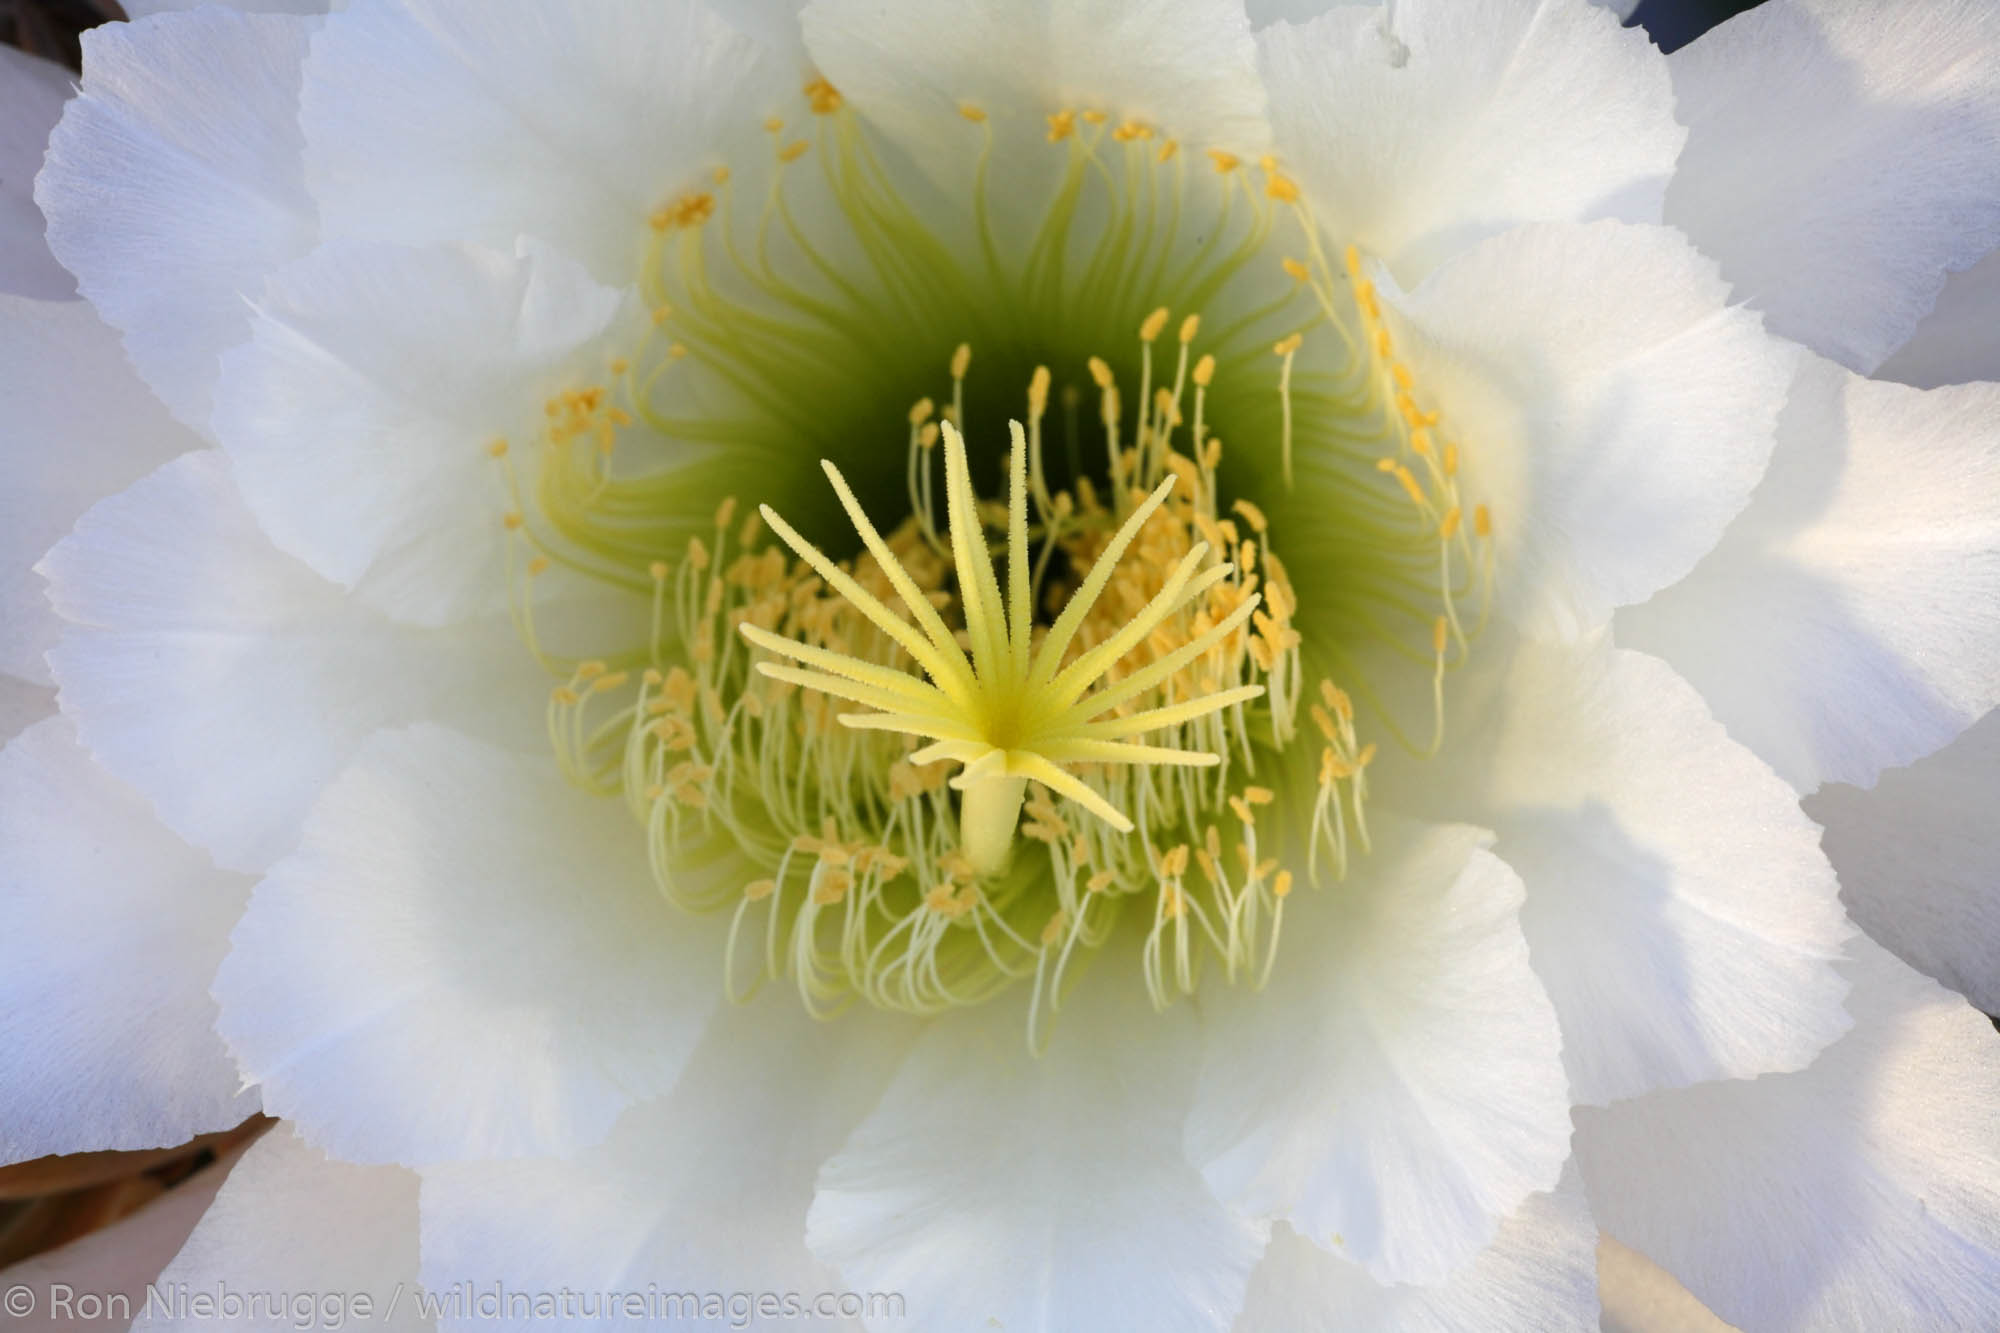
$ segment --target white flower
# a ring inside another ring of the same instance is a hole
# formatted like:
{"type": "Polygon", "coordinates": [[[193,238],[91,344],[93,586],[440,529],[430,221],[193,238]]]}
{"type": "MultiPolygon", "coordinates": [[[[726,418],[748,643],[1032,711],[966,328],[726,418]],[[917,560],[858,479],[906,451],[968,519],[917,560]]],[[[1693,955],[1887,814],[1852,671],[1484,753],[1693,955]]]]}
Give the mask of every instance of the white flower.
{"type": "MultiPolygon", "coordinates": [[[[35,192],[82,302],[4,298],[5,525],[0,658],[25,711],[0,763],[8,1157],[171,1142],[262,1108],[291,1122],[247,1157],[168,1277],[248,1289],[425,1288],[403,1316],[482,1325],[463,1298],[556,1293],[895,1293],[874,1328],[1592,1329],[1599,1229],[1647,1253],[1744,1329],[1976,1328],[2000,1303],[1999,1049],[1965,996],[2000,1007],[1990,708],[2000,699],[2000,388],[1934,386],[1995,346],[1920,329],[1992,314],[1975,264],[2000,241],[2000,14],[1977,2],[1774,0],[1670,59],[1585,0],[1396,0],[1258,28],[1229,0],[815,0],[803,9],[644,0],[357,0],[324,17],[199,8],[96,31],[35,192]]],[[[32,217],[8,243],[47,281],[32,217]]]]}

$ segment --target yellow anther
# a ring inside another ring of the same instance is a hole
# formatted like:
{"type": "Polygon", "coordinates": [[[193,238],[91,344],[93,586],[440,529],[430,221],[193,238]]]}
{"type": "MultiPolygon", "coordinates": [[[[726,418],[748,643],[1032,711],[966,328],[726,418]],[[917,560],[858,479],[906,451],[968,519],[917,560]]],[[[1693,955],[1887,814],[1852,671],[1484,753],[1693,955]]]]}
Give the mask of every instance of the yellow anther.
{"type": "Polygon", "coordinates": [[[1205,354],[1196,364],[1192,372],[1192,380],[1198,387],[1207,388],[1212,383],[1216,368],[1214,355],[1205,354]]]}
{"type": "Polygon", "coordinates": [[[1181,323],[1178,335],[1179,342],[1183,345],[1190,344],[1197,335],[1200,324],[1200,317],[1197,313],[1186,316],[1181,323]]]}
{"type": "Polygon", "coordinates": [[[1442,456],[1442,470],[1447,477],[1455,476],[1459,469],[1459,453],[1457,445],[1451,442],[1446,443],[1442,456]]]}
{"type": "Polygon", "coordinates": [[[575,689],[565,685],[555,687],[551,693],[552,698],[556,704],[567,707],[576,705],[579,701],[580,697],[575,689]]]}
{"type": "Polygon", "coordinates": [[[671,344],[668,349],[668,354],[671,359],[677,360],[685,358],[689,353],[688,347],[684,343],[676,342],[671,344]]]}
{"type": "Polygon", "coordinates": [[[516,531],[522,528],[524,521],[524,517],[519,511],[509,510],[503,514],[502,519],[504,528],[509,531],[516,531]]]}
{"type": "Polygon", "coordinates": [[[530,560],[526,567],[526,572],[532,576],[539,575],[545,572],[550,568],[551,562],[547,556],[537,555],[530,560]]]}
{"type": "Polygon", "coordinates": [[[581,682],[588,682],[604,675],[608,668],[604,661],[592,659],[580,662],[575,671],[575,678],[581,682]]]}
{"type": "Polygon", "coordinates": [[[1060,142],[1072,136],[1075,130],[1076,116],[1074,111],[1066,109],[1047,116],[1047,138],[1049,142],[1060,142]]]}
{"type": "Polygon", "coordinates": [[[1152,137],[1153,131],[1147,126],[1137,121],[1127,120],[1119,125],[1112,133],[1113,141],[1121,143],[1127,143],[1152,137]]]}
{"type": "Polygon", "coordinates": [[[1448,641],[1449,623],[1446,617],[1440,616],[1434,620],[1432,630],[1433,655],[1443,656],[1448,641]]]}
{"type": "Polygon", "coordinates": [[[955,380],[963,379],[967,374],[972,356],[972,349],[968,343],[960,343],[955,350],[950,365],[951,376],[955,380]]]}
{"type": "Polygon", "coordinates": [[[711,182],[718,186],[724,185],[730,180],[731,170],[727,165],[718,165],[711,170],[711,182]]]}
{"type": "Polygon", "coordinates": [[[1068,926],[1068,914],[1064,911],[1058,910],[1046,923],[1041,933],[1041,942],[1044,947],[1052,945],[1060,939],[1068,926]]]}
{"type": "Polygon", "coordinates": [[[1299,350],[1302,345],[1303,339],[1302,333],[1295,332],[1273,344],[1272,351],[1274,355],[1281,357],[1291,356],[1299,350]]]}
{"type": "Polygon", "coordinates": [[[1240,157],[1224,150],[1211,148],[1207,153],[1219,173],[1226,174],[1235,170],[1241,165],[1240,157]]]}
{"type": "Polygon", "coordinates": [[[509,445],[507,439],[495,437],[487,446],[487,452],[490,457],[497,459],[505,457],[509,449],[509,445]]]}
{"type": "Polygon", "coordinates": [[[1480,504],[1475,507],[1474,516],[1474,529],[1476,534],[1481,537],[1491,536],[1492,530],[1492,519],[1488,507],[1484,504],[1480,504]]]}
{"type": "Polygon", "coordinates": [[[1028,410],[1031,418],[1040,418],[1045,414],[1051,383],[1051,375],[1047,366],[1037,366],[1031,378],[1028,390],[1028,410]]]}
{"type": "Polygon", "coordinates": [[[1274,898],[1282,900],[1291,894],[1294,884],[1293,874],[1290,870],[1280,869],[1272,879],[1272,893],[1274,898]]]}
{"type": "Polygon", "coordinates": [[[1176,140],[1170,138],[1163,141],[1157,155],[1157,160],[1163,164],[1176,156],[1179,146],[1176,140]]]}
{"type": "Polygon", "coordinates": [[[616,357],[609,364],[610,373],[614,376],[623,376],[630,368],[630,361],[623,357],[616,357]]]}
{"type": "Polygon", "coordinates": [[[1355,245],[1350,244],[1345,247],[1343,254],[1344,268],[1351,279],[1359,279],[1362,272],[1362,262],[1360,252],[1355,245]]]}
{"type": "Polygon", "coordinates": [[[1100,110],[1086,110],[1081,114],[1085,122],[1094,126],[1100,126],[1106,123],[1108,119],[1108,114],[1100,110]]]}
{"type": "Polygon", "coordinates": [[[1393,342],[1387,328],[1378,326],[1374,332],[1373,344],[1378,356],[1385,361],[1390,359],[1393,354],[1393,342]]]}
{"type": "Polygon", "coordinates": [[[1433,440],[1429,430],[1420,428],[1412,432],[1410,440],[1410,446],[1413,452],[1420,456],[1425,456],[1431,454],[1433,447],[1433,440]]]}
{"type": "Polygon", "coordinates": [[[1269,526],[1267,517],[1259,507],[1246,498],[1238,498],[1231,504],[1232,511],[1241,514],[1257,534],[1264,534],[1269,526]]]}
{"type": "Polygon", "coordinates": [[[1187,844],[1178,844],[1163,855],[1160,859],[1158,874],[1166,878],[1176,878],[1185,874],[1190,861],[1191,849],[1187,844]]]}
{"type": "Polygon", "coordinates": [[[958,111],[962,118],[973,123],[982,123],[986,121],[987,115],[984,109],[977,105],[968,101],[963,101],[958,104],[958,111]]]}
{"type": "Polygon", "coordinates": [[[1091,356],[1088,360],[1087,365],[1092,378],[1100,390],[1111,390],[1115,388],[1115,380],[1108,364],[1101,357],[1091,356]]]}
{"type": "Polygon", "coordinates": [[[592,692],[597,693],[606,693],[621,687],[629,681],[629,672],[620,671],[601,676],[592,683],[592,692]]]}
{"type": "Polygon", "coordinates": [[[761,901],[772,896],[777,890],[776,880],[769,878],[760,878],[745,885],[743,892],[745,899],[752,902],[761,901]]]}
{"type": "Polygon", "coordinates": [[[1303,283],[1310,280],[1310,271],[1306,264],[1294,258],[1287,257],[1282,260],[1282,266],[1285,273],[1296,281],[1303,283]]]}
{"type": "Polygon", "coordinates": [[[1454,505],[1444,516],[1440,524],[1440,534],[1441,538],[1448,540],[1457,533],[1462,523],[1462,508],[1454,505]]]}
{"type": "Polygon", "coordinates": [[[796,161],[808,151],[809,143],[802,138],[791,142],[780,149],[777,155],[778,161],[782,164],[789,164],[796,161]]]}
{"type": "Polygon", "coordinates": [[[1420,508],[1426,504],[1426,496],[1416,477],[1409,468],[1397,463],[1393,469],[1394,474],[1413,503],[1420,508]]]}
{"type": "Polygon", "coordinates": [[[1396,362],[1390,367],[1392,378],[1399,388],[1407,392],[1413,388],[1414,382],[1413,374],[1406,365],[1400,362],[1396,362]]]}
{"type": "Polygon", "coordinates": [[[728,496],[719,504],[715,513],[715,525],[718,530],[725,529],[733,521],[737,506],[737,499],[733,496],[728,496]]]}
{"type": "Polygon", "coordinates": [[[686,560],[694,570],[706,570],[710,562],[709,550],[699,537],[691,537],[688,544],[686,560]]]}
{"type": "Polygon", "coordinates": [[[926,397],[919,400],[909,409],[908,420],[912,426],[920,426],[931,418],[935,412],[935,404],[931,398],[926,397]]]}
{"type": "Polygon", "coordinates": [[[808,82],[803,89],[810,110],[817,115],[826,115],[839,111],[844,104],[844,98],[831,82],[822,77],[808,82]]]}
{"type": "Polygon", "coordinates": [[[1289,203],[1298,201],[1301,196],[1300,189],[1292,179],[1282,174],[1275,173],[1269,176],[1266,185],[1266,196],[1278,201],[1289,203]]]}
{"type": "Polygon", "coordinates": [[[664,582],[669,574],[669,566],[665,561],[655,560],[649,566],[649,574],[654,582],[664,582]]]}
{"type": "Polygon", "coordinates": [[[1239,795],[1231,795],[1228,799],[1228,803],[1232,811],[1241,822],[1247,826],[1255,826],[1255,815],[1248,802],[1239,795]]]}
{"type": "Polygon", "coordinates": [[[923,425],[919,433],[919,443],[922,448],[928,449],[935,446],[939,438],[939,428],[937,423],[930,422],[923,425]]]}
{"type": "Polygon", "coordinates": [[[1272,804],[1276,798],[1275,792],[1271,789],[1259,786],[1250,786],[1245,788],[1242,794],[1250,806],[1262,806],[1272,804]]]}
{"type": "Polygon", "coordinates": [[[651,321],[656,327],[665,324],[672,316],[672,307],[664,304],[655,307],[651,313],[651,321]]]}
{"type": "Polygon", "coordinates": [[[780,117],[772,114],[763,123],[763,128],[768,132],[774,135],[781,133],[785,126],[785,121],[780,117]]]}
{"type": "Polygon", "coordinates": [[[1167,307],[1161,306],[1152,311],[1141,324],[1139,334],[1142,341],[1148,343],[1154,342],[1164,329],[1170,317],[1170,312],[1167,307]]]}

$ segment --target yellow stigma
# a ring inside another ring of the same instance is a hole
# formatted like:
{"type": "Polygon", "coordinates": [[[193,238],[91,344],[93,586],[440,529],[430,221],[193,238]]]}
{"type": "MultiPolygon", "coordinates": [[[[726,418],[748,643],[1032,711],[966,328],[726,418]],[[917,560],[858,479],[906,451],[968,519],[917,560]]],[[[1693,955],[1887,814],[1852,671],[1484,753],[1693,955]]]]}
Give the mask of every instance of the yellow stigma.
{"type": "Polygon", "coordinates": [[[802,667],[764,661],[757,669],[769,677],[876,710],[839,715],[844,726],[904,733],[932,742],[909,757],[919,767],[950,760],[964,765],[950,784],[961,793],[960,846],[976,875],[991,876],[1006,867],[1030,779],[1064,796],[1124,833],[1135,828],[1131,820],[1071,770],[1074,765],[1130,764],[1205,767],[1221,762],[1217,754],[1136,743],[1132,738],[1203,717],[1263,695],[1262,685],[1246,685],[1121,716],[1103,716],[1151,689],[1238,630],[1261,601],[1250,595],[1233,613],[1170,655],[1107,686],[1105,675],[1164,622],[1235,571],[1227,562],[1197,572],[1209,548],[1199,542],[1180,562],[1156,597],[1118,632],[1062,667],[1063,657],[1130,544],[1176,483],[1169,474],[1127,518],[1038,646],[1034,639],[1027,490],[1027,442],[1020,422],[1011,424],[1006,595],[1004,600],[978,513],[963,436],[945,421],[947,515],[970,656],[865,514],[836,466],[822,464],[848,516],[914,621],[898,615],[765,506],[761,512],[773,531],[859,612],[911,654],[930,680],[742,624],[747,640],[802,667]]]}

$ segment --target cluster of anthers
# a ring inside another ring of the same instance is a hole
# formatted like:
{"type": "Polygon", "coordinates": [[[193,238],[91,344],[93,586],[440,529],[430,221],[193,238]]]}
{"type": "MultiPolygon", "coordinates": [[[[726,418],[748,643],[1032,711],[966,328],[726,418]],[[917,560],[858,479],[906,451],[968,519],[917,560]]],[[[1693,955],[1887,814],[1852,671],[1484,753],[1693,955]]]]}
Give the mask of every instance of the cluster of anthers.
{"type": "MultiPolygon", "coordinates": [[[[1101,495],[1080,466],[1075,388],[1062,393],[1071,488],[1052,487],[1042,448],[1052,377],[1037,368],[1011,436],[1005,503],[980,500],[963,434],[969,345],[952,356],[950,401],[910,409],[905,474],[909,516],[883,533],[834,464],[822,464],[863,549],[849,562],[832,560],[768,507],[740,516],[728,499],[673,558],[658,549],[661,521],[693,487],[686,469],[622,474],[612,460],[635,417],[669,437],[731,444],[731,423],[663,416],[653,392],[673,366],[697,360],[748,386],[773,347],[795,340],[799,373],[850,348],[841,310],[782,281],[765,250],[775,227],[816,260],[783,199],[784,170],[810,147],[773,132],[778,153],[754,259],[739,251],[712,194],[686,194],[656,214],[644,286],[656,299],[652,330],[610,381],[553,398],[536,471],[526,485],[502,442],[517,548],[515,610],[528,643],[558,675],[548,719],[558,757],[578,784],[625,797],[644,829],[661,890],[689,910],[730,912],[729,989],[741,995],[766,976],[789,976],[817,1014],[853,1000],[920,1013],[976,1002],[1032,977],[1030,1034],[1059,1003],[1075,961],[1103,944],[1130,907],[1144,912],[1143,975],[1157,1006],[1194,990],[1205,955],[1234,979],[1260,984],[1274,960],[1294,877],[1271,851],[1305,846],[1307,879],[1340,876],[1368,837],[1364,809],[1374,743],[1361,743],[1351,698],[1328,679],[1306,688],[1296,592],[1259,506],[1221,495],[1222,444],[1206,425],[1219,363],[1247,368],[1243,340],[1270,318],[1289,326],[1260,352],[1279,361],[1271,418],[1284,485],[1340,486],[1340,521],[1286,538],[1313,557],[1376,579],[1369,629],[1432,671],[1435,724],[1427,743],[1409,741],[1385,708],[1381,724],[1413,751],[1435,750],[1443,735],[1444,676],[1476,634],[1456,606],[1491,596],[1491,524],[1482,506],[1465,519],[1456,448],[1423,407],[1355,250],[1330,265],[1299,190],[1267,160],[1260,192],[1237,187],[1242,162],[1213,152],[1223,215],[1196,256],[1197,291],[1234,279],[1287,210],[1299,221],[1307,258],[1282,260],[1291,292],[1230,324],[1198,358],[1199,318],[1183,319],[1171,376],[1153,358],[1172,316],[1160,308],[1141,323],[1135,411],[1105,360],[1088,358],[1104,438],[1101,495]],[[647,643],[607,660],[557,661],[539,643],[531,583],[555,561],[652,597],[647,643]],[[715,225],[743,288],[792,313],[776,321],[709,280],[700,235],[715,225]],[[1255,200],[1232,245],[1216,249],[1238,195],[1255,200]],[[1420,626],[1421,648],[1377,617],[1376,604],[1420,626]],[[1316,771],[1298,745],[1301,708],[1318,734],[1316,771]],[[1298,361],[1309,334],[1325,349],[1311,369],[1298,361]],[[1003,545],[1004,591],[987,542],[1003,545]]],[[[1171,142],[1092,113],[1050,118],[1073,163],[1050,214],[1055,239],[1028,254],[1020,289],[1057,292],[1082,187],[1114,144],[1145,177],[1179,164],[1171,142]]],[[[869,167],[866,141],[830,86],[813,84],[807,99],[840,166],[828,179],[865,252],[886,267],[882,221],[905,206],[869,167]]],[[[1095,299],[1129,281],[1093,260],[1080,284],[1095,299]]],[[[1321,656],[1365,691],[1366,674],[1335,645],[1321,656]]],[[[904,236],[895,263],[945,263],[904,236]]],[[[1178,226],[1179,199],[1153,262],[1156,281],[1178,226]]],[[[1344,590],[1314,589],[1322,612],[1344,590]]]]}

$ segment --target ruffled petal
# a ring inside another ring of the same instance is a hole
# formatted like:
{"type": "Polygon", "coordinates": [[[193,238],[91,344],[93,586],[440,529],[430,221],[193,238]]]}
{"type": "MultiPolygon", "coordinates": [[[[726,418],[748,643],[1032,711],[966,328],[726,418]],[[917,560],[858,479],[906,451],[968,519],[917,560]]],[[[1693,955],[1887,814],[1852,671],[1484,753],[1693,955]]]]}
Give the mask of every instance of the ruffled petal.
{"type": "Polygon", "coordinates": [[[1908,338],[1935,300],[1949,270],[1967,268],[2000,244],[2000,10],[1985,0],[1774,0],[1721,25],[1669,57],[1681,116],[1691,133],[1668,195],[1667,216],[1718,261],[1739,297],[1767,313],[1773,329],[1860,372],[1869,373],[1908,338]]]}
{"type": "Polygon", "coordinates": [[[88,1150],[162,1147],[235,1124],[258,1110],[214,1031],[216,1007],[207,990],[249,886],[241,877],[221,872],[159,825],[138,795],[93,764],[60,717],[32,725],[0,752],[0,1047],[8,1052],[6,1108],[0,1115],[0,1162],[88,1150]]]}
{"type": "Polygon", "coordinates": [[[814,0],[802,13],[807,49],[825,75],[864,113],[942,180],[963,178],[972,159],[958,106],[969,102],[1014,130],[1040,133],[1043,117],[1065,109],[1101,111],[1117,122],[1131,120],[1151,126],[1191,147],[1220,146],[1244,155],[1262,152],[1270,140],[1250,23],[1239,0],[1044,0],[1025,6],[993,0],[934,0],[922,5],[888,7],[868,0],[814,0]]]}
{"type": "Polygon", "coordinates": [[[0,46],[0,292],[47,300],[60,300],[75,296],[74,278],[56,262],[45,241],[46,223],[33,198],[33,181],[41,168],[50,131],[57,122],[72,91],[72,76],[61,66],[9,46],[0,46]]]}
{"type": "Polygon", "coordinates": [[[1798,351],[1765,334],[1755,313],[1727,306],[1727,290],[1711,264],[1672,229],[1602,222],[1590,224],[1531,224],[1479,244],[1445,264],[1408,295],[1385,289],[1403,356],[1444,414],[1443,429],[1461,436],[1466,495],[1490,506],[1497,548],[1499,607],[1540,633],[1570,633],[1602,622],[1614,607],[1641,600],[1689,572],[1746,504],[1767,462],[1798,351]]]}
{"type": "Polygon", "coordinates": [[[1517,919],[1523,896],[1519,877],[1485,848],[1490,836],[1465,826],[1389,826],[1380,828],[1364,876],[1289,900],[1278,961],[1266,990],[1220,986],[1204,999],[1202,1072],[1186,1131],[1187,1150],[1219,1197],[1250,1216],[1277,1218],[1381,1283],[1440,1283],[1493,1239],[1497,1226],[1534,1192],[1554,1187],[1568,1152],[1569,1102],[1555,1015],[1532,969],[1517,919]]]}
{"type": "Polygon", "coordinates": [[[138,1313],[134,1333],[197,1327],[226,1328],[254,1333],[295,1333],[300,1327],[355,1327],[412,1331],[433,1328],[415,1291],[418,1260],[418,1180],[412,1172],[393,1167],[356,1165],[329,1159],[300,1140],[288,1125],[279,1125],[265,1135],[235,1165],[214,1202],[154,1286],[157,1294],[138,1313]],[[245,1305],[233,1311],[222,1304],[232,1294],[245,1305]],[[262,1309],[248,1306],[253,1294],[263,1296],[262,1309]],[[302,1311],[290,1303],[302,1296],[309,1302],[302,1311]]]}
{"type": "Polygon", "coordinates": [[[1869,935],[1912,966],[1965,995],[1986,1012],[2000,1015],[2000,830],[1994,822],[1994,796],[2000,789],[2000,713],[1991,714],[1942,750],[1906,768],[1885,771],[1871,790],[1832,783],[1805,800],[1806,811],[1825,826],[1824,846],[1839,874],[1843,897],[1853,918],[1869,935]]]}
{"type": "Polygon", "coordinates": [[[106,322],[119,330],[139,374],[180,421],[199,429],[206,425],[219,354],[247,334],[250,306],[266,275],[311,245],[316,227],[304,189],[297,118],[300,66],[316,19],[204,9],[95,28],[84,35],[84,86],[53,133],[35,197],[49,221],[49,244],[106,322]]]}
{"type": "Polygon", "coordinates": [[[1264,1259],[1255,1272],[1236,1333],[1345,1333],[1349,1330],[1388,1333],[1595,1333],[1599,1327],[1596,1264],[1597,1235],[1577,1173],[1571,1167],[1553,1192],[1533,1195],[1501,1225],[1494,1241],[1441,1285],[1430,1287],[1383,1285],[1371,1279],[1363,1268],[1330,1254],[1282,1226],[1275,1228],[1264,1259]]]}
{"type": "Polygon", "coordinates": [[[211,449],[183,456],[91,510],[41,564],[51,598],[68,623],[50,656],[66,710],[94,755],[151,799],[166,825],[234,869],[260,870],[294,846],[305,812],[358,744],[378,726],[440,716],[515,743],[535,745],[546,684],[504,617],[446,632],[395,627],[270,546],[234,487],[227,458],[211,449]]]}
{"type": "Polygon", "coordinates": [[[519,235],[535,236],[582,260],[601,280],[624,283],[635,273],[651,212],[710,167],[726,129],[754,132],[777,85],[796,96],[793,71],[762,67],[757,44],[695,0],[567,0],[534,6],[503,6],[483,0],[359,0],[329,19],[310,56],[301,112],[307,174],[328,235],[412,244],[465,241],[510,248],[519,235]]]}
{"type": "Polygon", "coordinates": [[[1521,922],[1538,972],[1562,1020],[1564,1057],[1576,1102],[1596,1105],[1663,1087],[1801,1068],[1847,1028],[1836,961],[1850,933],[1816,827],[1798,808],[1796,794],[1717,723],[1696,691],[1659,660],[1597,642],[1572,645],[1509,644],[1494,635],[1474,644],[1473,666],[1448,688],[1445,752],[1382,777],[1377,788],[1386,806],[1478,821],[1498,832],[1497,850],[1527,883],[1521,922]]]}
{"type": "Polygon", "coordinates": [[[52,687],[35,685],[6,674],[0,674],[0,745],[10,741],[32,724],[56,713],[55,692],[52,687]]]}
{"type": "Polygon", "coordinates": [[[1830,1329],[1927,1330],[1984,1328],[2000,1305],[2000,1144],[1992,1109],[2000,1103],[2000,1045],[1986,1019],[1867,940],[1856,939],[1851,963],[1853,1031],[1803,1072],[1684,1089],[1578,1115],[1578,1150],[1593,1211],[1604,1230],[1661,1263],[1725,1321],[1773,1333],[1830,1329]]]}
{"type": "Polygon", "coordinates": [[[84,302],[40,301],[0,294],[0,671],[41,685],[52,681],[43,656],[58,638],[60,621],[46,601],[43,580],[31,567],[91,504],[127,486],[164,461],[201,442],[173,420],[133,374],[116,337],[84,302]]]}
{"type": "Polygon", "coordinates": [[[930,1024],[876,1108],[824,1168],[808,1220],[807,1243],[852,1288],[903,1293],[914,1329],[948,1331],[1002,1326],[1023,1333],[1060,1333],[1079,1328],[1125,1333],[1229,1329],[1264,1240],[1263,1229],[1222,1208],[1180,1154],[1181,1123],[1192,1085],[1193,1015],[1185,1010],[1153,1014],[1137,977],[1125,969],[1094,968],[1055,1019],[1049,1047],[1038,1059],[1028,1052],[1020,1006],[995,1003],[930,1024]]]}
{"type": "Polygon", "coordinates": [[[274,1113],[295,1118],[308,1139],[347,1160],[417,1164],[485,1157],[568,1153],[600,1140],[627,1106],[671,1089],[709,1018],[721,988],[719,931],[671,911],[651,885],[642,836],[620,803],[583,794],[554,773],[552,760],[523,758],[432,725],[371,737],[311,811],[298,851],[277,864],[256,889],[215,984],[222,1033],[274,1113]]]}
{"type": "Polygon", "coordinates": [[[246,343],[225,357],[216,396],[215,431],[235,463],[242,493],[277,546],[402,621],[433,626],[505,607],[508,589],[505,475],[488,450],[494,440],[540,430],[548,397],[565,388],[608,382],[610,361],[631,351],[636,338],[630,301],[546,247],[524,245],[513,253],[457,246],[428,249],[334,243],[276,274],[246,343]]]}
{"type": "Polygon", "coordinates": [[[1665,59],[1641,32],[1622,30],[1613,14],[1585,0],[1403,0],[1394,6],[1341,4],[1305,26],[1277,25],[1259,33],[1258,43],[1279,153],[1309,192],[1317,221],[1333,235],[1381,258],[1404,286],[1414,286],[1444,259],[1489,236],[1525,222],[1615,219],[1656,224],[1685,131],[1674,120],[1674,94],[1665,59]]]}
{"type": "MultiPolygon", "coordinates": [[[[914,1034],[914,1025],[862,1010],[829,1024],[811,1020],[791,994],[772,994],[753,1006],[720,1012],[676,1092],[628,1111],[605,1142],[569,1160],[464,1163],[427,1169],[423,1186],[424,1280],[430,1291],[448,1295],[465,1283],[477,1288],[503,1273],[509,1287],[530,1291],[645,1292],[648,1286],[750,1303],[708,1312],[716,1326],[750,1327],[752,1316],[782,1313],[757,1307],[758,1296],[811,1298],[836,1294],[841,1283],[804,1245],[805,1219],[819,1168],[878,1099],[914,1034]]],[[[625,1327],[602,1296],[563,1313],[567,1328],[625,1327]]],[[[786,1328],[852,1328],[835,1307],[832,1317],[786,1318],[786,1328]]],[[[479,1327],[534,1329],[547,1324],[531,1316],[482,1322],[479,1327]]]]}
{"type": "Polygon", "coordinates": [[[1702,691],[1727,728],[1803,793],[1829,780],[1868,785],[1884,767],[1908,763],[1942,746],[2000,701],[2000,385],[1970,385],[1927,392],[1870,381],[1814,358],[1802,368],[1780,428],[1778,452],[1750,507],[1689,578],[1642,606],[1619,612],[1618,639],[1667,659],[1702,691]]]}
{"type": "Polygon", "coordinates": [[[1874,374],[1874,378],[1892,380],[1922,388],[2000,379],[2000,251],[1995,251],[1972,267],[1949,275],[1936,303],[1908,340],[1874,374]]]}

